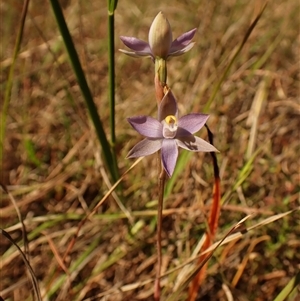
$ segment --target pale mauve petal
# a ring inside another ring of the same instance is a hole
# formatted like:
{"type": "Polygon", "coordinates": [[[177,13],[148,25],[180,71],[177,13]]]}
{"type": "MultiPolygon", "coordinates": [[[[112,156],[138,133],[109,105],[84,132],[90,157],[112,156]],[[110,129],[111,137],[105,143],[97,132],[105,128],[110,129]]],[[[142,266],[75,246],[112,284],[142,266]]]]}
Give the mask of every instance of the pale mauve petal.
{"type": "Polygon", "coordinates": [[[142,135],[149,138],[163,138],[163,125],[157,120],[149,116],[139,116],[135,117],[127,118],[128,121],[135,130],[142,135]]]}
{"type": "Polygon", "coordinates": [[[158,151],[161,147],[162,143],[162,139],[151,140],[151,139],[146,138],[135,145],[129,152],[127,156],[127,158],[134,158],[141,157],[145,156],[150,155],[158,151]]]}
{"type": "Polygon", "coordinates": [[[210,116],[206,114],[194,113],[193,114],[189,114],[181,117],[178,121],[178,128],[176,137],[186,136],[187,134],[188,133],[193,134],[199,131],[204,125],[209,117],[210,116]]]}
{"type": "Polygon", "coordinates": [[[129,48],[135,52],[140,52],[147,53],[151,54],[151,50],[149,44],[146,42],[141,40],[134,37],[120,36],[121,41],[129,48]]]}
{"type": "Polygon", "coordinates": [[[185,137],[181,137],[175,140],[177,140],[178,147],[179,146],[184,149],[195,152],[218,152],[218,151],[214,146],[202,139],[198,137],[192,135],[185,137]]]}
{"type": "MultiPolygon", "coordinates": [[[[191,44],[191,40],[192,40],[196,32],[196,28],[195,28],[183,34],[176,39],[172,42],[170,51],[170,55],[174,55],[172,54],[175,53],[184,49],[187,48],[188,45],[191,44]]],[[[192,45],[189,49],[194,46],[192,45]]]]}
{"type": "Polygon", "coordinates": [[[177,102],[172,92],[171,93],[171,89],[169,89],[163,98],[159,105],[158,112],[158,120],[160,121],[164,120],[167,116],[172,115],[173,115],[177,118],[178,117],[178,113],[177,102]]]}
{"type": "Polygon", "coordinates": [[[175,139],[164,139],[162,143],[161,153],[162,161],[164,168],[169,177],[171,177],[173,173],[175,168],[178,155],[178,149],[177,144],[175,139]]]}

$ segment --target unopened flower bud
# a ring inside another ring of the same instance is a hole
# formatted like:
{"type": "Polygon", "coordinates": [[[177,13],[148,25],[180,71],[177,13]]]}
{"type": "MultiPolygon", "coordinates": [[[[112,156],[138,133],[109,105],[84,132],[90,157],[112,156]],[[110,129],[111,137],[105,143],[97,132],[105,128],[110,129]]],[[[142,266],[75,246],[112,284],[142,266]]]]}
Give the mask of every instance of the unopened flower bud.
{"type": "Polygon", "coordinates": [[[172,42],[172,34],[171,27],[167,19],[162,12],[159,12],[158,14],[153,21],[150,28],[148,40],[154,57],[158,57],[160,58],[167,59],[167,58],[169,54],[172,42]]]}

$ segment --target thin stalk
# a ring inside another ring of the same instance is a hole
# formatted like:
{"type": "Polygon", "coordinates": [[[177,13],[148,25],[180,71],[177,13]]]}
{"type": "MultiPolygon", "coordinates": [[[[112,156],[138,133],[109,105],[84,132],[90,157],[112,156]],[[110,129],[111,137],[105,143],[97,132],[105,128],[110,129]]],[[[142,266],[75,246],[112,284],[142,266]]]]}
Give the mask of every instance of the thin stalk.
{"type": "Polygon", "coordinates": [[[114,50],[115,52],[114,33],[114,10],[108,12],[108,53],[109,59],[108,57],[109,62],[108,63],[109,93],[110,116],[110,130],[111,138],[112,152],[114,168],[117,168],[117,163],[115,149],[116,140],[115,127],[115,57],[114,50]]]}
{"type": "Polygon", "coordinates": [[[161,270],[162,262],[162,248],[161,244],[162,224],[162,212],[163,208],[164,190],[166,177],[166,173],[162,165],[161,167],[161,172],[159,176],[159,191],[158,206],[157,227],[157,266],[156,277],[154,287],[154,297],[155,301],[159,301],[160,299],[160,290],[161,292],[160,283],[161,270]]]}
{"type": "MultiPolygon", "coordinates": [[[[163,166],[163,164],[160,158],[160,153],[158,153],[158,159],[161,163],[161,170],[160,174],[158,178],[158,189],[159,187],[157,222],[157,266],[156,277],[154,285],[154,301],[160,301],[160,291],[161,293],[160,281],[162,261],[162,248],[161,244],[162,222],[162,214],[164,197],[164,193],[166,177],[166,172],[163,166]]],[[[167,68],[166,61],[162,59],[157,59],[156,57],[155,64],[155,78],[154,76],[155,90],[156,97],[159,107],[159,104],[163,98],[168,89],[166,85],[167,77],[167,68]]]]}
{"type": "Polygon", "coordinates": [[[11,91],[13,83],[13,78],[15,65],[22,40],[26,17],[30,0],[25,0],[24,3],[22,10],[19,29],[16,40],[13,54],[12,63],[10,67],[8,76],[6,89],[5,92],[4,103],[2,109],[1,119],[0,134],[0,169],[2,169],[3,160],[4,146],[4,140],[6,124],[6,120],[8,112],[8,108],[11,95],[11,91]]]}
{"type": "Polygon", "coordinates": [[[116,10],[118,2],[118,0],[108,0],[108,10],[111,14],[114,10],[116,10]]]}

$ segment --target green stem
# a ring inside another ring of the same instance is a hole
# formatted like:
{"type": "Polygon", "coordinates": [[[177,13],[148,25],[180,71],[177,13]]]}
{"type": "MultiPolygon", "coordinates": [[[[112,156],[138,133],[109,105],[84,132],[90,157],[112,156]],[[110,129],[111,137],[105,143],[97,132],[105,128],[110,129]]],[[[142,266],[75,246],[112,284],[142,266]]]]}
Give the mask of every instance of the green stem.
{"type": "Polygon", "coordinates": [[[109,65],[109,71],[108,69],[109,77],[109,88],[110,110],[110,117],[111,137],[111,141],[114,146],[116,140],[115,135],[115,68],[114,47],[114,13],[109,13],[108,16],[108,43],[109,65]]]}
{"type": "Polygon", "coordinates": [[[111,138],[112,152],[114,168],[117,169],[117,163],[115,149],[116,140],[115,127],[115,57],[114,53],[115,49],[114,36],[114,11],[110,12],[109,10],[108,15],[108,50],[109,62],[108,66],[109,86],[109,92],[110,114],[110,124],[111,138]]]}
{"type": "Polygon", "coordinates": [[[158,77],[160,82],[162,86],[165,86],[167,82],[167,64],[166,60],[165,60],[161,58],[156,58],[155,61],[155,74],[158,74],[158,77]]]}
{"type": "Polygon", "coordinates": [[[113,13],[116,9],[118,1],[119,0],[108,0],[108,9],[109,13],[113,13]]]}

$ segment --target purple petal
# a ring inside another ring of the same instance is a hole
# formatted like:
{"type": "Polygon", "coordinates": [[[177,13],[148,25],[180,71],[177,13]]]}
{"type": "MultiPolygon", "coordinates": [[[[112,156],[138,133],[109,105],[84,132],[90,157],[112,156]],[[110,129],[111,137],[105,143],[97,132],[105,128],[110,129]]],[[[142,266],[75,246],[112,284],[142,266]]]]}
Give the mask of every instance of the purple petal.
{"type": "Polygon", "coordinates": [[[164,139],[162,143],[161,154],[162,158],[162,162],[165,170],[169,177],[171,177],[173,173],[175,168],[178,155],[178,149],[177,144],[175,139],[164,139]]]}
{"type": "Polygon", "coordinates": [[[186,136],[190,134],[193,134],[197,132],[202,128],[209,117],[210,116],[206,114],[194,113],[193,114],[189,114],[181,117],[178,121],[178,128],[176,137],[186,136]]]}
{"type": "Polygon", "coordinates": [[[145,156],[150,155],[158,151],[161,147],[162,143],[162,139],[155,140],[151,140],[147,138],[146,138],[135,145],[129,152],[127,156],[127,158],[132,158],[141,157],[145,156]]]}
{"type": "Polygon", "coordinates": [[[173,115],[177,118],[178,117],[178,113],[177,102],[172,92],[171,93],[171,89],[169,89],[167,93],[165,95],[160,103],[158,110],[158,120],[160,121],[164,120],[167,116],[172,115],[173,115]]]}
{"type": "Polygon", "coordinates": [[[141,40],[134,37],[120,36],[121,41],[129,48],[134,51],[137,52],[147,53],[151,54],[151,50],[149,44],[146,42],[141,40]]]}
{"type": "Polygon", "coordinates": [[[179,146],[184,149],[195,152],[218,152],[218,151],[214,146],[202,139],[198,137],[191,135],[190,136],[182,137],[176,139],[179,146]]]}
{"type": "Polygon", "coordinates": [[[128,118],[127,120],[136,131],[142,135],[149,138],[163,138],[163,127],[161,123],[157,120],[149,116],[138,116],[136,117],[128,118]]]}
{"type": "MultiPolygon", "coordinates": [[[[170,54],[171,55],[186,48],[190,43],[196,32],[196,28],[195,28],[183,34],[173,41],[171,45],[170,54]]],[[[190,49],[193,45],[189,48],[190,49]]]]}

